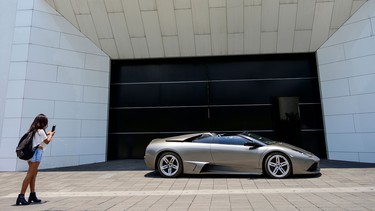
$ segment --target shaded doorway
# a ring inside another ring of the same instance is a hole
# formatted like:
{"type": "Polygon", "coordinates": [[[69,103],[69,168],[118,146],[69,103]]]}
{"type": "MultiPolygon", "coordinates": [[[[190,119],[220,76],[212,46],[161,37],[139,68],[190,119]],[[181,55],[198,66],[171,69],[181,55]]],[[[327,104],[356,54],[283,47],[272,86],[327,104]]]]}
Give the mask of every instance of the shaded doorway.
{"type": "Polygon", "coordinates": [[[301,147],[311,151],[322,158],[326,158],[326,153],[315,54],[310,52],[303,54],[286,54],[243,56],[208,57],[167,59],[129,60],[112,60],[111,67],[110,102],[109,115],[108,138],[108,160],[131,158],[143,158],[145,147],[154,138],[173,136],[181,134],[205,131],[221,133],[234,133],[244,131],[250,131],[272,139],[277,139],[281,138],[278,132],[279,107],[275,100],[279,97],[298,97],[298,105],[301,147]]]}

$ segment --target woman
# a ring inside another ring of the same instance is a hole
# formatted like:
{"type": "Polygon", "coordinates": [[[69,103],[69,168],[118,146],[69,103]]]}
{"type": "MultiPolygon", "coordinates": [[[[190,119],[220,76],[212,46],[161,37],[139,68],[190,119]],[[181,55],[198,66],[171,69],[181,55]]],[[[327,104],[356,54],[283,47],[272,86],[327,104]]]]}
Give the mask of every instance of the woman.
{"type": "Polygon", "coordinates": [[[48,125],[48,118],[43,114],[39,114],[34,120],[30,127],[29,132],[34,133],[33,142],[33,146],[35,150],[33,157],[28,161],[29,168],[26,176],[23,181],[21,191],[17,198],[16,205],[27,205],[33,202],[41,202],[41,200],[37,198],[35,191],[36,178],[38,170],[38,167],[40,163],[44,150],[51,140],[55,133],[53,130],[47,133],[45,131],[48,125]],[[24,196],[28,186],[30,186],[30,195],[27,202],[24,196]]]}

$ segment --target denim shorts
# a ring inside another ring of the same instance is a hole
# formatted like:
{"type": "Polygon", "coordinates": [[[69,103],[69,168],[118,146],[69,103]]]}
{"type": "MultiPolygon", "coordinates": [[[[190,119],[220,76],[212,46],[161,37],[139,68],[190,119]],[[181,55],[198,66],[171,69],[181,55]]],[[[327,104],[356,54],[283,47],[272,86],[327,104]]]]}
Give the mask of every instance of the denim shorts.
{"type": "Polygon", "coordinates": [[[43,150],[39,148],[38,147],[35,151],[33,157],[29,160],[32,162],[41,162],[42,157],[43,153],[43,150]]]}

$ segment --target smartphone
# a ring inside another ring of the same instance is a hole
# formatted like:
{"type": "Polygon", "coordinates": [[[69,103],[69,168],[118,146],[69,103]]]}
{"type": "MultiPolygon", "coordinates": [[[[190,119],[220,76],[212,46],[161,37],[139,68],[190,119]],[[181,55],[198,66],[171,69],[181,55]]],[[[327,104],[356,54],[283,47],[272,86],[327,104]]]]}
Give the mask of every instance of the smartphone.
{"type": "Polygon", "coordinates": [[[56,125],[54,125],[53,124],[52,129],[51,131],[55,131],[56,125]]]}

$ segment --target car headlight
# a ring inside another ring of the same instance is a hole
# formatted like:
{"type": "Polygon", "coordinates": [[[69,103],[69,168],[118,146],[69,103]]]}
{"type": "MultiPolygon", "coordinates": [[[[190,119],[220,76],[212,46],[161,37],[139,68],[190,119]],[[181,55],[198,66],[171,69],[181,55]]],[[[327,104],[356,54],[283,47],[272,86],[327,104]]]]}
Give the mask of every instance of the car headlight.
{"type": "Polygon", "coordinates": [[[301,154],[308,157],[312,157],[312,154],[301,151],[296,149],[292,149],[292,150],[301,154]]]}

